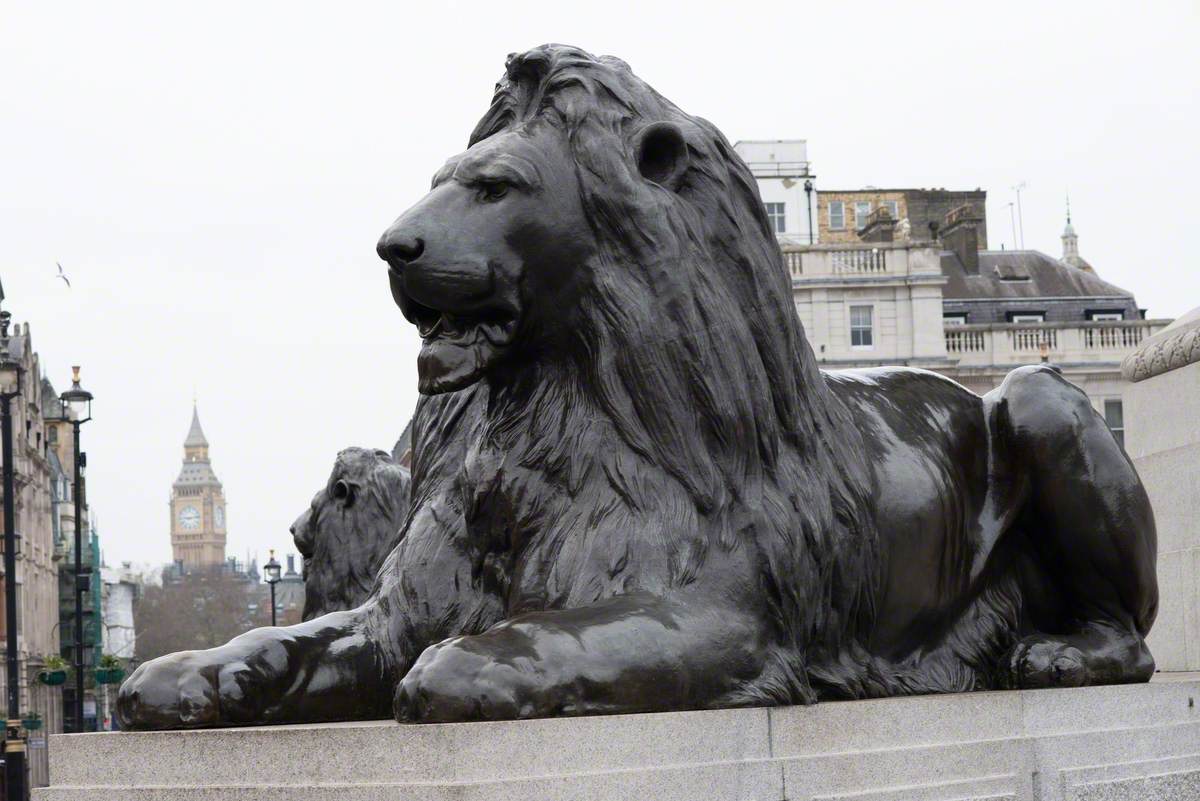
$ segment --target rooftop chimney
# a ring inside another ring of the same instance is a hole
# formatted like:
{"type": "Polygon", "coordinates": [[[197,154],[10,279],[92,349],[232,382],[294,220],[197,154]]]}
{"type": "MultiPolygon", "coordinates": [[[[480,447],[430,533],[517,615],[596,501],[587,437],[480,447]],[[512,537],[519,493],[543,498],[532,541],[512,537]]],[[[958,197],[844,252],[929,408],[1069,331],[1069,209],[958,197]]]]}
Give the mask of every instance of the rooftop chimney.
{"type": "Polygon", "coordinates": [[[859,237],[863,242],[889,243],[894,241],[894,234],[898,221],[893,218],[886,207],[880,206],[870,214],[864,227],[857,232],[859,237]]]}
{"type": "Polygon", "coordinates": [[[286,558],[287,566],[286,575],[293,576],[291,575],[296,575],[294,564],[294,554],[289,553],[286,558]]]}
{"type": "Polygon", "coordinates": [[[979,275],[979,247],[977,227],[983,220],[983,216],[979,209],[972,204],[965,204],[954,209],[946,215],[945,222],[941,227],[939,233],[943,246],[957,255],[968,275],[979,275]]]}

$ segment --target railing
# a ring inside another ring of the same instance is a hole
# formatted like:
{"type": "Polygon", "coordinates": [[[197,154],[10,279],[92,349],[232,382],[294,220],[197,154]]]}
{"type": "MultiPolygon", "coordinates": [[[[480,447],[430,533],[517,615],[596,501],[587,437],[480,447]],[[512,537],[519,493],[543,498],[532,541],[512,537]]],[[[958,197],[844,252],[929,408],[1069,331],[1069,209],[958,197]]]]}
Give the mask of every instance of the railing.
{"type": "Polygon", "coordinates": [[[986,342],[985,331],[979,330],[960,330],[956,328],[946,328],[945,333],[946,348],[949,353],[965,353],[981,351],[985,349],[986,342]]]}
{"type": "Polygon", "coordinates": [[[755,177],[810,177],[810,163],[806,161],[749,161],[747,165],[755,177]]]}
{"type": "Polygon", "coordinates": [[[790,274],[794,279],[803,275],[803,254],[798,251],[784,251],[783,254],[785,265],[788,269],[790,274]]]}
{"type": "Polygon", "coordinates": [[[1047,348],[1052,351],[1057,348],[1058,340],[1056,328],[1037,327],[1022,327],[1009,330],[1009,339],[1010,345],[1014,351],[1029,351],[1040,352],[1047,348]]]}
{"type": "Polygon", "coordinates": [[[882,273],[887,271],[886,256],[886,251],[875,248],[863,249],[836,251],[831,252],[831,261],[834,273],[841,274],[865,273],[863,274],[882,273]]]}
{"type": "Polygon", "coordinates": [[[851,278],[866,277],[922,275],[941,275],[940,262],[940,247],[928,242],[906,241],[892,243],[803,245],[785,242],[781,246],[785,266],[793,279],[851,278]]]}
{"type": "Polygon", "coordinates": [[[1041,323],[952,325],[943,329],[947,355],[957,360],[960,366],[1015,365],[1044,361],[1062,363],[1115,362],[1168,324],[1169,320],[1135,320],[1131,321],[1092,321],[1041,323]]]}
{"type": "Polygon", "coordinates": [[[1145,326],[1107,326],[1085,329],[1084,344],[1086,349],[1126,349],[1139,345],[1147,336],[1145,326]]]}

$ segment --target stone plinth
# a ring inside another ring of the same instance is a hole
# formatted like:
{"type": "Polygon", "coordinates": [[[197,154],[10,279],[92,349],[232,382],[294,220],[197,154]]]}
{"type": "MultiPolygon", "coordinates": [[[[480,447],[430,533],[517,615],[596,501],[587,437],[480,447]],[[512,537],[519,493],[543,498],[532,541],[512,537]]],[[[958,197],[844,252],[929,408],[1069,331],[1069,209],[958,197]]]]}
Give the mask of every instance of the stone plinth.
{"type": "Polygon", "coordinates": [[[1122,370],[1133,383],[1124,393],[1125,446],[1146,488],[1155,513],[1158,532],[1158,576],[1160,592],[1160,610],[1148,641],[1159,671],[1200,671],[1200,309],[1195,309],[1152,338],[1127,359],[1122,370]]]}
{"type": "Polygon", "coordinates": [[[145,733],[59,735],[51,737],[51,787],[35,791],[35,801],[187,801],[215,799],[242,801],[776,801],[1109,801],[1113,799],[1192,801],[1200,796],[1200,674],[1146,685],[916,697],[778,708],[419,726],[388,722],[145,733]]]}

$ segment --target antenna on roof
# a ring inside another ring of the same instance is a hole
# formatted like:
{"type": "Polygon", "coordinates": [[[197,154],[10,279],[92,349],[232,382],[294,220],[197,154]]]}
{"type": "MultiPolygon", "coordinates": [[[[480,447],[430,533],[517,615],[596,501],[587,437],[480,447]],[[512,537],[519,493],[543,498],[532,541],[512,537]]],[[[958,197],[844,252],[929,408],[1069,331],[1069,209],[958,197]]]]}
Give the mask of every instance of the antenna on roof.
{"type": "Polygon", "coordinates": [[[1024,251],[1023,226],[1023,216],[1021,207],[1020,192],[1027,187],[1026,181],[1022,181],[1012,187],[1016,195],[1016,207],[1020,233],[1019,249],[1024,251]]]}

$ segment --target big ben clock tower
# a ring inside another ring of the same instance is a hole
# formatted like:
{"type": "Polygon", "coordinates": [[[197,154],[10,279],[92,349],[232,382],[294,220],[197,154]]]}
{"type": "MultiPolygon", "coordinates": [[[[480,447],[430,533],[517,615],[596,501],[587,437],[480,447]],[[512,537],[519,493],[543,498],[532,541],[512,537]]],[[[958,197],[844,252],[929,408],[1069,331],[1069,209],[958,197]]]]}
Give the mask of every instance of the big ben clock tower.
{"type": "Polygon", "coordinates": [[[184,458],[181,471],[172,488],[171,501],[171,538],[174,561],[182,563],[185,570],[211,567],[224,563],[226,539],[225,502],[222,486],[212,469],[208,454],[208,443],[200,425],[197,412],[194,406],[192,422],[184,445],[184,458]]]}

